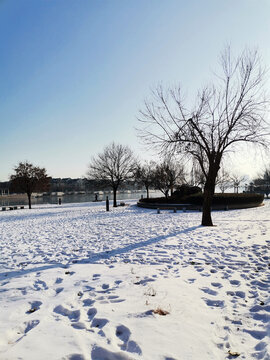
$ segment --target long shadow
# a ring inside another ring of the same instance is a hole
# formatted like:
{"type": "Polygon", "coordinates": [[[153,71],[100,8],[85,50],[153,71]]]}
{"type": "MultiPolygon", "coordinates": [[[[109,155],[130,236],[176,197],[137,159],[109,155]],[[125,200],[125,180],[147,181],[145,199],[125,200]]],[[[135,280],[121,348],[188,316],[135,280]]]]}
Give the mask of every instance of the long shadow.
{"type": "Polygon", "coordinates": [[[7,280],[11,278],[16,277],[24,276],[29,273],[38,272],[50,269],[57,268],[65,268],[67,267],[62,264],[58,263],[52,263],[54,264],[42,265],[41,265],[37,267],[29,269],[18,270],[8,271],[0,273],[0,281],[3,280],[7,280]]]}
{"type": "Polygon", "coordinates": [[[143,247],[145,247],[166,239],[167,238],[179,235],[183,233],[187,233],[192,231],[200,227],[201,226],[194,226],[180,231],[176,233],[172,233],[167,235],[163,235],[137,243],[128,245],[122,248],[119,248],[108,251],[106,251],[96,254],[92,257],[87,259],[82,259],[77,261],[77,264],[90,263],[97,263],[95,262],[101,259],[108,259],[111,257],[129,252],[130,251],[143,247]]]}
{"type": "Polygon", "coordinates": [[[43,265],[33,268],[29,269],[25,269],[18,271],[12,271],[8,272],[8,271],[0,273],[0,280],[9,279],[13,277],[25,276],[27,274],[54,268],[65,268],[69,265],[72,265],[73,263],[80,264],[93,264],[98,263],[99,260],[104,259],[108,259],[111,257],[129,252],[130,251],[150,245],[166,239],[170,237],[178,236],[178,235],[196,230],[197,228],[201,227],[199,224],[198,226],[194,226],[183,230],[165,235],[163,235],[133,244],[131,244],[121,248],[114,249],[110,251],[104,251],[93,255],[92,257],[79,260],[76,257],[70,258],[68,265],[64,265],[60,263],[54,263],[50,265],[43,265]]]}

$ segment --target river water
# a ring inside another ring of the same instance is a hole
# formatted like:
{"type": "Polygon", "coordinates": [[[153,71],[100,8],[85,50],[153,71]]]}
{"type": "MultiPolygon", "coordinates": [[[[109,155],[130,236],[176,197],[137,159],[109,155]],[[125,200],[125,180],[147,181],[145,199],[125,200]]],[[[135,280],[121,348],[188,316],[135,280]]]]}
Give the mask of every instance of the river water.
{"type": "MultiPolygon", "coordinates": [[[[86,194],[80,194],[57,196],[52,196],[32,197],[32,205],[39,204],[57,204],[60,197],[63,204],[64,203],[76,203],[91,202],[95,200],[95,193],[90,193],[86,194]]],[[[1,206],[27,205],[28,201],[26,196],[14,197],[5,198],[0,196],[1,206]]],[[[117,195],[117,199],[118,203],[125,200],[132,199],[136,199],[140,200],[141,196],[146,197],[146,191],[142,191],[130,192],[119,192],[117,195]]],[[[109,200],[113,200],[113,194],[109,192],[103,192],[105,193],[100,192],[98,195],[98,200],[102,201],[106,200],[106,196],[108,196],[109,200]]],[[[157,197],[163,195],[158,191],[150,191],[150,197],[157,197]]]]}

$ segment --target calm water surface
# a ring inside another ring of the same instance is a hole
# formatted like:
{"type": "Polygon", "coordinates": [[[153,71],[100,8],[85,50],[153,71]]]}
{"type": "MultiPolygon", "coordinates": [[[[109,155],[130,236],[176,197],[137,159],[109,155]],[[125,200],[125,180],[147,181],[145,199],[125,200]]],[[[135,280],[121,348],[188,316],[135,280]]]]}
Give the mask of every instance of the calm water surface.
{"type": "MultiPolygon", "coordinates": [[[[66,195],[59,197],[60,196],[47,196],[32,198],[32,205],[39,204],[57,204],[60,197],[62,201],[62,203],[76,203],[91,202],[95,200],[95,193],[90,193],[88,194],[82,194],[66,195]]],[[[138,192],[122,192],[117,194],[117,201],[119,202],[124,200],[133,199],[140,199],[142,195],[146,197],[146,191],[140,191],[138,192]]],[[[8,199],[1,199],[0,195],[1,206],[25,205],[29,204],[28,203],[27,198],[21,199],[10,198],[8,199]]],[[[102,201],[106,200],[107,195],[111,201],[113,198],[113,194],[108,192],[102,194],[101,192],[98,196],[98,200],[102,201]]],[[[156,197],[161,196],[161,193],[158,191],[151,191],[150,194],[151,197],[156,197]]]]}

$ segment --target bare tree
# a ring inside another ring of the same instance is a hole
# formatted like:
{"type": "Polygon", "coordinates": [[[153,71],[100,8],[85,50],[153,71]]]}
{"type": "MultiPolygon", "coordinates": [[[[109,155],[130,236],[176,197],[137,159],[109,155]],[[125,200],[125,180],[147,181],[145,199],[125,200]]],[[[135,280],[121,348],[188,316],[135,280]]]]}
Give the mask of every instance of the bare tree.
{"type": "Polygon", "coordinates": [[[216,184],[219,188],[221,192],[222,193],[223,193],[228,189],[230,188],[232,184],[232,180],[228,172],[223,168],[222,167],[219,171],[219,172],[216,179],[216,184]]]}
{"type": "Polygon", "coordinates": [[[10,178],[11,182],[10,187],[11,190],[17,192],[22,192],[27,194],[29,206],[29,209],[31,209],[31,196],[33,192],[43,192],[48,191],[49,187],[50,179],[47,174],[45,168],[40,168],[30,163],[26,162],[21,162],[14,168],[15,174],[11,175],[10,178]]]}
{"type": "Polygon", "coordinates": [[[202,225],[212,226],[211,207],[215,189],[216,179],[223,156],[229,150],[233,150],[241,141],[255,144],[266,145],[266,137],[269,133],[269,125],[265,120],[266,102],[263,91],[263,84],[264,72],[261,68],[259,56],[256,51],[245,50],[236,59],[232,58],[230,47],[221,54],[221,75],[216,77],[215,85],[207,86],[201,91],[199,91],[193,108],[189,109],[182,96],[181,87],[166,90],[160,85],[153,93],[153,100],[145,102],[144,109],[140,111],[139,120],[146,126],[141,127],[140,135],[147,144],[158,147],[163,152],[173,151],[187,154],[197,161],[205,177],[202,225]]]}
{"type": "Polygon", "coordinates": [[[104,148],[103,152],[98,154],[96,157],[93,157],[89,165],[88,176],[89,179],[99,180],[103,181],[110,186],[113,190],[113,206],[116,207],[117,206],[116,199],[116,194],[120,184],[122,184],[124,181],[132,178],[136,167],[136,162],[132,150],[127,146],[116,144],[114,142],[104,148]]]}
{"type": "Polygon", "coordinates": [[[241,183],[247,180],[247,177],[245,176],[240,175],[235,173],[230,176],[232,183],[232,184],[234,188],[234,192],[237,193],[239,192],[239,187],[241,183]]]}
{"type": "Polygon", "coordinates": [[[270,167],[268,164],[268,167],[265,167],[264,171],[261,172],[255,180],[254,178],[253,186],[253,190],[254,190],[257,192],[264,193],[269,199],[270,189],[270,167]],[[254,188],[255,185],[255,189],[254,188]]]}
{"type": "Polygon", "coordinates": [[[154,184],[155,188],[159,190],[164,194],[167,199],[169,195],[169,191],[171,191],[171,196],[174,188],[178,185],[185,183],[185,178],[184,167],[180,165],[173,160],[169,158],[165,158],[162,163],[156,165],[156,168],[154,174],[154,184]]]}
{"type": "Polygon", "coordinates": [[[192,168],[190,174],[190,183],[194,186],[203,187],[206,181],[205,176],[201,169],[199,165],[196,161],[193,161],[192,166],[192,168]]]}
{"type": "Polygon", "coordinates": [[[147,198],[149,198],[149,189],[152,185],[153,186],[155,167],[156,169],[156,163],[153,161],[149,161],[151,162],[146,162],[142,165],[138,164],[138,165],[135,171],[135,179],[138,183],[142,184],[145,188],[147,193],[147,198]]]}
{"type": "Polygon", "coordinates": [[[266,183],[270,184],[270,165],[269,167],[265,169],[263,176],[264,179],[266,183]]]}
{"type": "Polygon", "coordinates": [[[265,169],[258,174],[256,179],[253,181],[255,185],[270,184],[270,165],[268,165],[268,168],[266,165],[265,169]]]}

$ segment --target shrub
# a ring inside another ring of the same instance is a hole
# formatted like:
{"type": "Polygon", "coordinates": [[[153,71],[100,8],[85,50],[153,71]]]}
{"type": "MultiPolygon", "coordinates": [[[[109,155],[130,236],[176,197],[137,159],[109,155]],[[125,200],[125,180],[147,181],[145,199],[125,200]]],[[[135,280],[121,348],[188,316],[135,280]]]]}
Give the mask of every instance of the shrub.
{"type": "MultiPolygon", "coordinates": [[[[173,201],[170,197],[167,199],[164,197],[159,197],[155,198],[145,198],[138,200],[142,203],[158,203],[162,204],[162,203],[166,204],[167,203],[171,203],[173,201]]],[[[174,200],[174,203],[179,203],[179,200],[174,200]]]]}
{"type": "MultiPolygon", "coordinates": [[[[264,196],[260,194],[248,194],[244,193],[240,194],[229,193],[225,193],[223,194],[215,194],[213,200],[213,205],[225,205],[243,204],[256,203],[260,203],[264,200],[264,196]]],[[[187,203],[195,204],[198,205],[202,205],[203,203],[203,194],[197,194],[193,195],[187,196],[182,199],[183,200],[187,203]]]]}
{"type": "Polygon", "coordinates": [[[193,194],[197,194],[202,192],[201,188],[197,186],[192,186],[185,184],[184,184],[176,188],[178,189],[173,193],[172,198],[176,198],[180,199],[184,197],[185,196],[191,195],[193,194]]]}
{"type": "MultiPolygon", "coordinates": [[[[231,193],[225,193],[221,194],[215,194],[213,200],[213,205],[222,205],[226,206],[233,205],[237,204],[242,205],[253,203],[259,203],[263,202],[264,196],[261,194],[257,194],[243,193],[239,194],[231,193]]],[[[181,198],[177,196],[177,197],[172,196],[167,199],[165,197],[145,199],[141,199],[140,202],[147,203],[170,204],[176,204],[183,203],[197,205],[203,205],[203,193],[198,193],[196,194],[188,195],[181,198]]]]}

